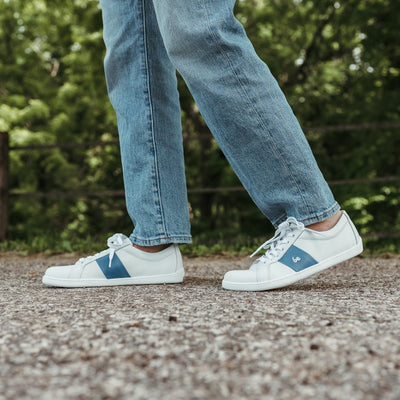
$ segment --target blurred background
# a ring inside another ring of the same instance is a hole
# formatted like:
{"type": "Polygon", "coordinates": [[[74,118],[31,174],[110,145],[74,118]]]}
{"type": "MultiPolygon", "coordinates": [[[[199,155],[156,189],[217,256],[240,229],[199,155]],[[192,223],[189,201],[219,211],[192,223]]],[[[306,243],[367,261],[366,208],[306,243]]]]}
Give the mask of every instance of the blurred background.
{"type": "MultiPolygon", "coordinates": [[[[101,10],[97,0],[0,0],[0,166],[0,249],[31,251],[85,251],[104,248],[106,237],[115,232],[131,233],[133,226],[126,212],[115,115],[107,96],[103,68],[105,50],[102,38],[101,10]]],[[[329,1],[317,0],[242,0],[236,3],[235,13],[244,26],[258,54],[268,65],[281,86],[301,123],[319,164],[337,199],[353,218],[365,240],[369,253],[400,252],[400,108],[399,95],[400,73],[400,1],[388,0],[329,1]]],[[[257,209],[241,186],[211,135],[183,81],[179,76],[186,170],[195,248],[197,252],[244,251],[264,240],[273,232],[272,226],[257,209]]]]}

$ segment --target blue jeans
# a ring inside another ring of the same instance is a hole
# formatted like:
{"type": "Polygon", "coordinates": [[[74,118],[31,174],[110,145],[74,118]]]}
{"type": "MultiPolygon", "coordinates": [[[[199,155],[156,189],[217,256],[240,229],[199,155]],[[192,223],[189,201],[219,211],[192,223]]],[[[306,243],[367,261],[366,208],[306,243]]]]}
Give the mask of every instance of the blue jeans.
{"type": "Polygon", "coordinates": [[[135,228],[130,238],[134,244],[151,245],[166,243],[187,243],[191,241],[182,141],[181,116],[177,87],[176,70],[181,74],[193,96],[203,117],[230,164],[255,203],[267,218],[276,226],[290,215],[306,225],[323,220],[335,214],[339,207],[320,171],[299,124],[276,81],[267,66],[257,55],[242,26],[233,13],[234,0],[100,0],[103,15],[104,41],[106,46],[105,69],[109,97],[117,115],[127,208],[135,228]]]}

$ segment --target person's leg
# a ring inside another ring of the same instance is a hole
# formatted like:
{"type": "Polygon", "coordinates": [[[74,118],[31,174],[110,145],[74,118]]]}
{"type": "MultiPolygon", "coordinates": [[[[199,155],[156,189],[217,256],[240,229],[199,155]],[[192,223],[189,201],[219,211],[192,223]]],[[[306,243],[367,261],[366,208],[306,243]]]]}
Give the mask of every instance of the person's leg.
{"type": "Polygon", "coordinates": [[[172,1],[153,0],[159,26],[169,57],[186,82],[206,122],[242,183],[259,208],[276,227],[290,215],[306,225],[325,220],[338,212],[339,207],[320,171],[299,124],[276,81],[266,65],[257,55],[242,26],[233,13],[234,0],[176,0],[172,1]]]}
{"type": "Polygon", "coordinates": [[[256,252],[264,248],[266,253],[254,262],[249,270],[229,271],[224,277],[222,285],[226,290],[267,290],[285,286],[310,276],[362,252],[362,241],[347,214],[339,211],[339,207],[320,171],[298,122],[277,83],[264,63],[259,59],[242,26],[233,15],[234,0],[176,0],[172,2],[153,0],[160,29],[170,59],[184,78],[196,101],[202,114],[224,153],[245,187],[259,208],[278,229],[274,237],[262,245],[256,252]]]}
{"type": "Polygon", "coordinates": [[[106,46],[105,68],[109,95],[117,114],[127,207],[136,229],[129,238],[119,232],[107,239],[108,249],[94,255],[80,259],[73,265],[49,267],[42,279],[43,284],[51,286],[74,287],[174,283],[182,282],[184,274],[182,259],[177,243],[191,242],[188,206],[185,180],[179,103],[175,70],[168,58],[160,36],[151,0],[101,0],[104,24],[104,38],[106,46]],[[167,243],[175,243],[164,249],[156,247],[167,243]],[[151,255],[151,250],[162,250],[151,255]]]}
{"type": "Polygon", "coordinates": [[[137,246],[151,246],[169,243],[191,243],[188,204],[186,190],[182,141],[181,116],[175,69],[167,55],[159,30],[151,0],[101,0],[104,30],[103,34],[106,47],[106,54],[104,62],[108,91],[111,102],[117,114],[127,209],[135,227],[130,239],[137,246]]]}

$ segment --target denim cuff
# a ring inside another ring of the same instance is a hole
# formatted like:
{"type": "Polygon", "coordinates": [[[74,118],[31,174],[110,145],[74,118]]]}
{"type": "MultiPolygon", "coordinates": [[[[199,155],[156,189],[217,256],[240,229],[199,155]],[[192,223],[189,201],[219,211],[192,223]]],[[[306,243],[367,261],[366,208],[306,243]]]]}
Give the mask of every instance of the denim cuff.
{"type": "Polygon", "coordinates": [[[190,235],[176,235],[150,238],[140,238],[136,237],[132,234],[129,238],[133,244],[139,245],[142,246],[151,246],[156,245],[173,243],[178,244],[192,243],[192,236],[190,235]]]}
{"type": "MultiPolygon", "coordinates": [[[[310,225],[314,223],[320,222],[325,220],[336,214],[340,209],[340,205],[335,201],[333,205],[327,209],[321,212],[316,213],[306,216],[302,218],[295,218],[300,222],[302,223],[306,226],[310,225]]],[[[284,215],[276,221],[272,222],[275,228],[277,228],[288,216],[284,215]]]]}
{"type": "Polygon", "coordinates": [[[337,213],[340,209],[340,205],[335,201],[335,203],[330,207],[324,211],[314,214],[311,215],[302,219],[299,219],[299,222],[301,222],[306,226],[307,226],[311,224],[323,221],[331,217],[337,213]]]}

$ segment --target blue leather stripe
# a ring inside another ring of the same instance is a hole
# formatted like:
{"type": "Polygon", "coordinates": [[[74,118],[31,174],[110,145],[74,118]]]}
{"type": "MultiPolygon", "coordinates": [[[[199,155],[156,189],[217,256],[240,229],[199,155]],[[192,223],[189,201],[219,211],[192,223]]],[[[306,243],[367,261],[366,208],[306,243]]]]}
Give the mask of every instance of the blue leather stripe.
{"type": "Polygon", "coordinates": [[[115,252],[112,260],[111,267],[109,267],[109,255],[104,256],[96,260],[97,263],[107,279],[126,278],[130,277],[130,275],[122,263],[118,256],[115,252]]]}
{"type": "Polygon", "coordinates": [[[301,271],[318,263],[312,256],[307,253],[296,246],[292,245],[282,257],[279,261],[292,269],[297,272],[301,271]]]}

